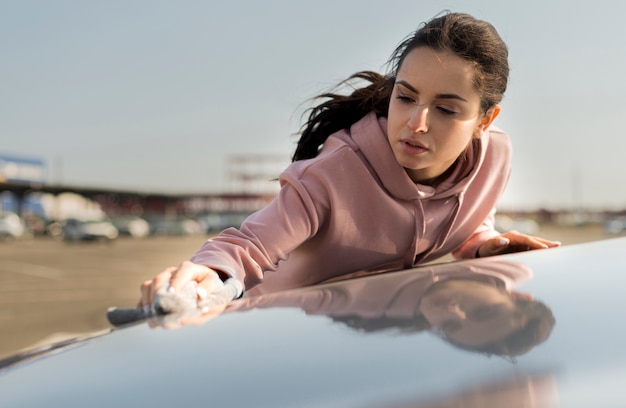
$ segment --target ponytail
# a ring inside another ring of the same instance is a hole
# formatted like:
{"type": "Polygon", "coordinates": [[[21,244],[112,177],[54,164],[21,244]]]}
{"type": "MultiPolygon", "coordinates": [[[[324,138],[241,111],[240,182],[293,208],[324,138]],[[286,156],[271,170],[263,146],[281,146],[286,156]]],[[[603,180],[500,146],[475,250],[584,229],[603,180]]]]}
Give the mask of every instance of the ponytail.
{"type": "Polygon", "coordinates": [[[389,102],[394,82],[394,77],[387,77],[372,71],[363,71],[355,74],[339,84],[339,88],[344,85],[354,88],[353,83],[359,81],[367,81],[369,85],[355,89],[349,96],[330,92],[319,95],[313,99],[326,99],[325,101],[310,109],[308,119],[303,125],[300,138],[293,156],[292,161],[308,159],[316,157],[322,145],[330,135],[340,130],[348,128],[370,112],[374,112],[379,116],[387,117],[389,102]]]}

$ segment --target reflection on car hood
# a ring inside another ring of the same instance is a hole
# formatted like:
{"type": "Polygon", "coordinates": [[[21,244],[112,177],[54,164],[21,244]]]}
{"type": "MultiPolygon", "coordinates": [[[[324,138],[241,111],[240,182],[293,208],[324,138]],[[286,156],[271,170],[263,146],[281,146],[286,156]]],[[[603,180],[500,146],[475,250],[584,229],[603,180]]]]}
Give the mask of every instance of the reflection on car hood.
{"type": "Polygon", "coordinates": [[[419,268],[398,272],[369,275],[311,287],[236,301],[221,315],[192,315],[167,324],[182,325],[179,329],[152,328],[143,323],[72,343],[70,349],[52,348],[57,352],[42,359],[43,354],[15,357],[0,374],[0,394],[6,406],[106,407],[111,406],[183,406],[187,405],[277,407],[442,407],[570,406],[626,406],[620,385],[626,383],[626,330],[622,329],[626,299],[623,293],[626,265],[626,237],[587,244],[419,268]]]}

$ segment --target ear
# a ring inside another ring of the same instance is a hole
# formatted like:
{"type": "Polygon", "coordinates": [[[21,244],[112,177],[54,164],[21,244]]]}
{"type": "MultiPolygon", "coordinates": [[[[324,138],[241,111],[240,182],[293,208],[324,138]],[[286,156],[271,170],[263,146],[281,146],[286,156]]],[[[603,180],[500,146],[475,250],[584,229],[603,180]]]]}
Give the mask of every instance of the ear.
{"type": "Polygon", "coordinates": [[[475,130],[474,135],[475,138],[480,138],[493,122],[499,114],[501,109],[499,105],[495,105],[488,109],[488,110],[478,124],[475,130]]]}

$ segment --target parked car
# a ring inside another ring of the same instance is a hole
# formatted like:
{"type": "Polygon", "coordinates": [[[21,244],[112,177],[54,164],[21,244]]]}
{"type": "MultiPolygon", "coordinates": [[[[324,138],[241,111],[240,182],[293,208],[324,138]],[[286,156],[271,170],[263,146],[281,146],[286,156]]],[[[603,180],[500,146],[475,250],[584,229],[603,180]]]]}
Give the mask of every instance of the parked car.
{"type": "Polygon", "coordinates": [[[615,235],[616,234],[623,234],[626,230],[626,217],[622,216],[618,217],[615,217],[605,220],[603,228],[605,234],[615,235]]]}
{"type": "Polygon", "coordinates": [[[231,212],[217,212],[204,214],[198,217],[197,219],[206,233],[216,233],[230,227],[239,228],[246,218],[251,215],[251,212],[237,212],[233,211],[231,212]]]}
{"type": "Polygon", "coordinates": [[[82,220],[71,218],[64,221],[62,228],[62,233],[64,240],[69,242],[82,241],[105,241],[109,242],[114,240],[118,237],[119,233],[116,227],[109,220],[82,220]]]}
{"type": "Polygon", "coordinates": [[[161,219],[156,219],[151,221],[150,226],[150,234],[156,236],[172,236],[195,235],[205,234],[205,232],[199,222],[193,219],[188,218],[174,219],[167,219],[163,218],[161,219]]]}
{"type": "Polygon", "coordinates": [[[132,216],[121,216],[112,218],[111,221],[118,230],[120,235],[124,235],[129,236],[135,238],[142,238],[148,236],[150,233],[150,224],[144,219],[140,217],[132,216]]]}
{"type": "Polygon", "coordinates": [[[624,318],[626,277],[626,237],[609,240],[459,262],[445,263],[396,272],[364,271],[333,282],[256,297],[247,297],[205,312],[163,316],[27,351],[0,361],[0,393],[3,407],[214,406],[241,407],[577,407],[626,407],[626,359],[624,318]]]}
{"type": "Polygon", "coordinates": [[[25,226],[21,218],[17,214],[9,212],[9,213],[0,214],[0,240],[10,240],[20,238],[24,235],[26,231],[25,226]]]}
{"type": "Polygon", "coordinates": [[[504,215],[498,214],[495,218],[495,228],[499,231],[503,233],[507,231],[515,230],[521,233],[529,235],[537,235],[539,232],[539,224],[535,220],[528,218],[514,218],[504,215]]]}

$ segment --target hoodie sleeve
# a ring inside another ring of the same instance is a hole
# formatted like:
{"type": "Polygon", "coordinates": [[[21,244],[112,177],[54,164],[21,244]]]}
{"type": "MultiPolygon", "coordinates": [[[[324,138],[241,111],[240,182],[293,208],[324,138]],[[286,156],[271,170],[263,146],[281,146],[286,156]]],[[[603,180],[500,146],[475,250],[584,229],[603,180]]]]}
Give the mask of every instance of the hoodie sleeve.
{"type": "Polygon", "coordinates": [[[287,170],[281,177],[282,186],[279,195],[266,207],[247,218],[239,229],[229,228],[205,242],[197,252],[190,258],[191,262],[204,265],[221,272],[241,282],[246,290],[261,282],[265,271],[277,269],[279,261],[286,259],[291,251],[316,233],[319,226],[320,214],[319,197],[313,198],[305,186],[292,171],[287,170]]]}
{"type": "Polygon", "coordinates": [[[494,222],[495,224],[495,215],[496,211],[495,207],[483,222],[461,246],[451,253],[455,259],[467,259],[476,258],[478,250],[483,243],[492,238],[501,234],[495,229],[494,222]]]}
{"type": "Polygon", "coordinates": [[[511,173],[511,165],[512,149],[511,142],[507,134],[498,128],[492,127],[485,138],[485,154],[479,170],[465,195],[465,200],[472,202],[475,206],[469,213],[478,220],[484,217],[483,221],[470,233],[468,237],[457,249],[452,252],[453,257],[457,259],[466,259],[475,258],[481,245],[488,240],[501,234],[495,228],[496,206],[505,190],[511,173]]]}

